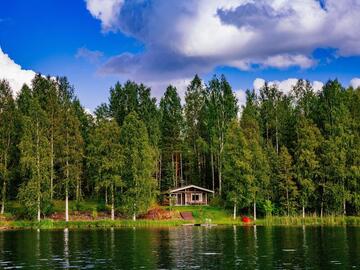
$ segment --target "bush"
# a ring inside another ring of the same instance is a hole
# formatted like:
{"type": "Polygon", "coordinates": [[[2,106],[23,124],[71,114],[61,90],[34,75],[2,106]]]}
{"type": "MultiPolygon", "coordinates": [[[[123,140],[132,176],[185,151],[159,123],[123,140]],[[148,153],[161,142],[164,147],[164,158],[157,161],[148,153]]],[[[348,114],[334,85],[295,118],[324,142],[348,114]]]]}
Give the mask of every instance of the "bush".
{"type": "Polygon", "coordinates": [[[210,200],[209,205],[215,207],[223,207],[223,202],[220,196],[218,195],[214,196],[216,197],[209,198],[210,200]]]}

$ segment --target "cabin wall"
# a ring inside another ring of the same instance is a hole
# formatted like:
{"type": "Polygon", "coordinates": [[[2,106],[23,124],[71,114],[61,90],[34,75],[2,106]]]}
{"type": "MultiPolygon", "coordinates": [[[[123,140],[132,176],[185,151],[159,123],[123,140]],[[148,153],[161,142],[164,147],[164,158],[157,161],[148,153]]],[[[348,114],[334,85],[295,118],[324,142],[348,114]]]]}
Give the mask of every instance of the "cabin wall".
{"type": "Polygon", "coordinates": [[[182,191],[174,193],[173,192],[170,196],[174,199],[170,200],[176,203],[174,204],[180,206],[183,205],[207,205],[208,203],[208,196],[207,192],[200,191],[196,191],[192,190],[194,191],[182,191]]]}

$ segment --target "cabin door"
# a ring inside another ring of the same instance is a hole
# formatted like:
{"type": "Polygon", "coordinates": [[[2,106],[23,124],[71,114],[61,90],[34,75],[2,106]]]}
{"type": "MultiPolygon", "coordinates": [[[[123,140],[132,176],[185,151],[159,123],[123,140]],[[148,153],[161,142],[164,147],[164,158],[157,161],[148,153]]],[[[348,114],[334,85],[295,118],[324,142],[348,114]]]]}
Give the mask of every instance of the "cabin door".
{"type": "Polygon", "coordinates": [[[182,194],[182,205],[185,205],[185,195],[187,194],[183,193],[182,194]]]}

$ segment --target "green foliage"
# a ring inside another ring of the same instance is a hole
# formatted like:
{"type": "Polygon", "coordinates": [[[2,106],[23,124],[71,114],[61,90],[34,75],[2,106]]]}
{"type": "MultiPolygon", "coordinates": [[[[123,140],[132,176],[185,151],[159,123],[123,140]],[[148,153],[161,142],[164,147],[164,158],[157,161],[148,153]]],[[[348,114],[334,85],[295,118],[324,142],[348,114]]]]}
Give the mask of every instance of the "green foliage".
{"type": "Polygon", "coordinates": [[[254,177],[251,164],[252,159],[251,152],[238,123],[235,119],[230,125],[226,135],[226,142],[224,148],[224,192],[226,200],[233,205],[235,205],[240,208],[248,206],[251,202],[253,198],[251,191],[254,185],[254,177]]]}
{"type": "Polygon", "coordinates": [[[154,201],[157,195],[157,186],[153,174],[155,170],[154,157],[154,152],[149,142],[145,125],[138,117],[137,113],[130,113],[125,119],[120,134],[120,142],[125,159],[123,164],[121,176],[124,182],[122,201],[122,206],[123,210],[126,214],[135,216],[145,212],[154,201]]]}
{"type": "Polygon", "coordinates": [[[70,202],[70,210],[92,211],[97,209],[103,211],[109,211],[109,202],[118,213],[130,216],[144,213],[157,198],[158,190],[164,191],[177,186],[188,184],[196,184],[216,191],[216,196],[210,204],[228,207],[237,205],[237,210],[256,215],[257,204],[260,216],[270,212],[275,215],[359,215],[360,208],[360,89],[345,88],[336,80],[328,82],[321,91],[315,92],[308,81],[299,80],[290,93],[284,93],[278,86],[266,84],[259,92],[247,91],[245,104],[239,112],[235,95],[225,76],[214,77],[205,85],[199,76],[195,76],[186,90],[184,104],[182,104],[176,87],[168,86],[158,106],[148,86],[129,81],[122,85],[118,83],[110,91],[109,102],[98,106],[94,116],[86,112],[74,94],[74,89],[66,78],[53,78],[37,75],[33,81],[31,87],[24,85],[15,101],[7,81],[0,81],[0,163],[1,204],[4,208],[6,200],[18,198],[22,206],[13,208],[11,203],[5,209],[12,213],[30,218],[46,216],[53,212],[63,211],[64,203],[58,203],[58,199],[68,198],[77,200],[77,204],[70,202]],[[96,203],[90,207],[81,204],[81,199],[104,202],[100,206],[96,203]]]}
{"type": "Polygon", "coordinates": [[[160,102],[160,111],[161,117],[160,126],[161,136],[160,140],[161,160],[161,175],[160,190],[166,190],[180,184],[181,178],[177,169],[178,161],[174,159],[179,158],[178,154],[181,150],[182,146],[182,134],[184,121],[183,119],[181,101],[176,88],[170,85],[167,88],[160,102]]]}

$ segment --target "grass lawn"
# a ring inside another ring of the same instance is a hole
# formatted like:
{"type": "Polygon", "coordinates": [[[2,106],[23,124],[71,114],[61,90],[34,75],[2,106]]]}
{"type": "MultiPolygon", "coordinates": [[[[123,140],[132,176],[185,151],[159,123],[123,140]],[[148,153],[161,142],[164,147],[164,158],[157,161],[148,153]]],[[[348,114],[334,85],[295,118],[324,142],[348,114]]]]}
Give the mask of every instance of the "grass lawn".
{"type": "MultiPolygon", "coordinates": [[[[135,221],[125,219],[109,220],[110,216],[98,210],[104,210],[104,206],[99,204],[95,201],[83,201],[77,205],[75,201],[69,201],[70,216],[72,212],[76,211],[80,216],[90,212],[93,216],[86,220],[77,219],[75,213],[72,216],[73,220],[67,222],[63,221],[63,217],[53,219],[47,218],[40,222],[25,220],[16,220],[17,214],[23,210],[23,206],[19,203],[15,201],[9,201],[6,206],[6,213],[0,220],[0,229],[19,228],[36,228],[49,229],[72,228],[94,228],[117,227],[135,227],[137,226],[148,227],[178,226],[188,223],[202,224],[207,223],[221,225],[250,225],[254,224],[262,226],[288,226],[317,225],[342,226],[347,225],[356,226],[360,226],[360,217],[326,216],[322,218],[313,216],[309,216],[304,218],[297,216],[293,217],[275,216],[259,219],[255,222],[244,224],[239,216],[234,221],[231,211],[220,207],[208,206],[184,206],[160,207],[173,212],[172,219],[157,220],[139,219],[135,221]],[[186,221],[179,218],[179,212],[192,212],[195,221],[186,221]],[[101,218],[98,215],[102,214],[101,218]]],[[[65,201],[54,201],[53,208],[53,212],[63,213],[65,208],[65,201]]]]}
{"type": "Polygon", "coordinates": [[[232,217],[232,216],[231,212],[220,207],[208,206],[175,206],[171,207],[166,207],[166,209],[174,211],[183,212],[192,212],[194,219],[195,219],[195,223],[206,223],[208,222],[214,224],[219,224],[223,225],[230,224],[237,224],[241,223],[240,217],[235,220],[232,217]]]}

